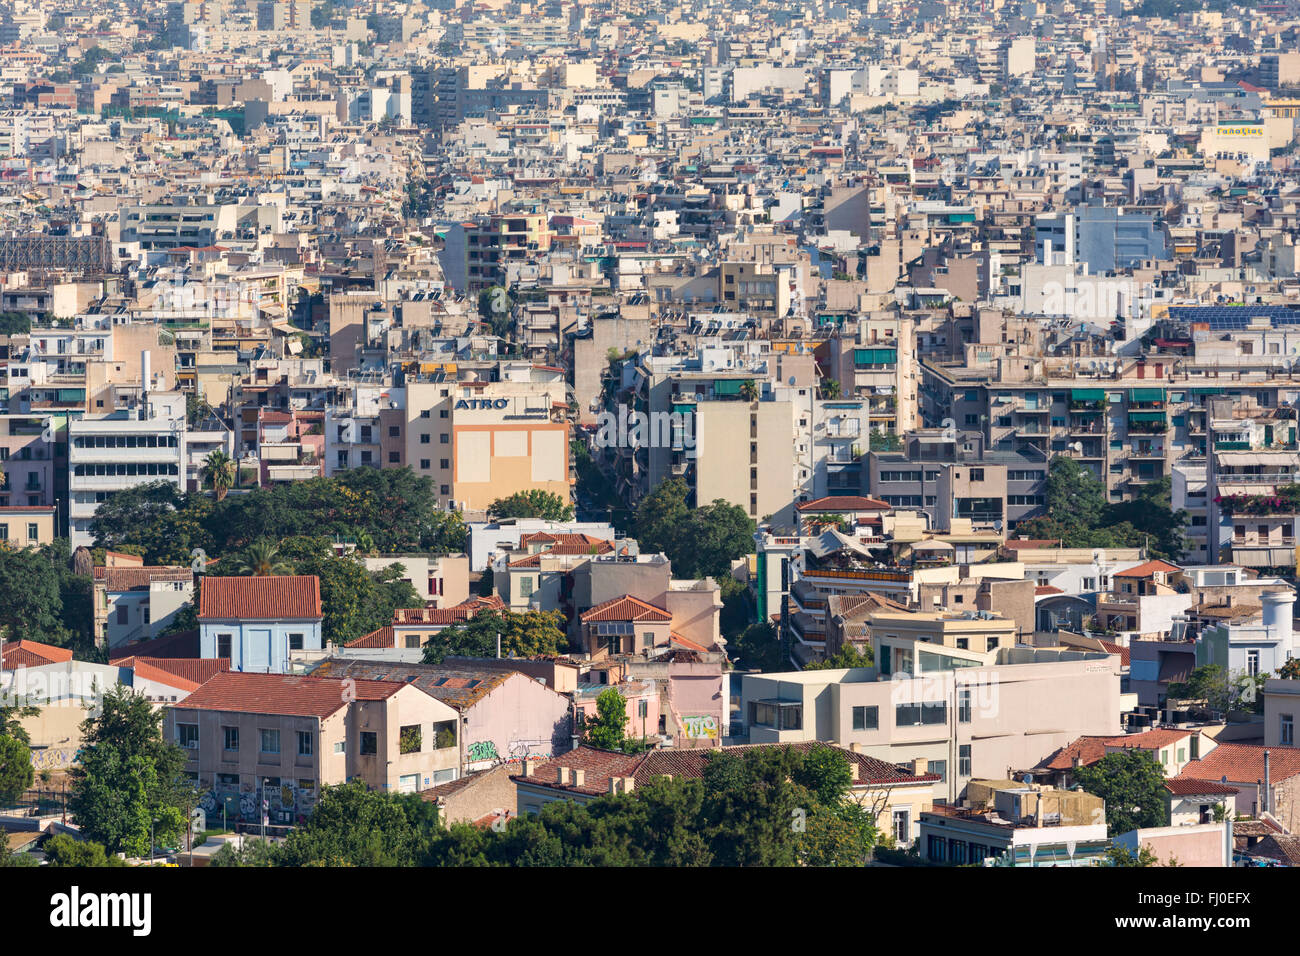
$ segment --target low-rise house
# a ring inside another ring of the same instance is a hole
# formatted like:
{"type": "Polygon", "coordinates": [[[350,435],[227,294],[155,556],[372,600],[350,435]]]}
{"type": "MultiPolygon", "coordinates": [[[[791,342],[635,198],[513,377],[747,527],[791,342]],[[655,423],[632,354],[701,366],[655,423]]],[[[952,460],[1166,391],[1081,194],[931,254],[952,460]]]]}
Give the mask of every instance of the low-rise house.
{"type": "Polygon", "coordinates": [[[186,774],[204,794],[201,804],[210,815],[221,807],[249,821],[259,821],[263,799],[272,823],[296,823],[314,807],[320,787],[360,778],[372,789],[411,793],[454,778],[457,773],[456,712],[419,688],[400,681],[349,680],[274,674],[219,672],[180,703],[166,709],[165,735],[187,751],[186,774]]]}
{"type": "MultiPolygon", "coordinates": [[[[710,751],[674,749],[651,750],[640,754],[626,754],[582,746],[550,761],[528,761],[515,776],[519,814],[539,812],[544,804],[558,800],[572,800],[584,804],[607,794],[633,792],[658,777],[689,779],[701,777],[710,751]]],[[[848,759],[853,778],[849,797],[876,815],[879,830],[893,837],[898,845],[907,846],[915,839],[915,823],[931,805],[935,775],[882,761],[852,749],[836,748],[848,759]]],[[[752,747],[744,745],[722,748],[722,752],[742,753],[752,747]]],[[[788,745],[806,751],[816,744],[807,742],[788,745]]]]}
{"type": "Polygon", "coordinates": [[[95,602],[102,607],[103,633],[98,635],[111,651],[129,643],[151,639],[160,634],[172,624],[180,610],[193,601],[194,574],[188,567],[168,566],[142,566],[132,567],[111,566],[94,569],[95,602]]]}
{"type": "Polygon", "coordinates": [[[205,658],[221,657],[231,660],[231,670],[258,673],[287,673],[292,659],[323,651],[322,634],[322,613],[319,579],[314,576],[283,576],[209,577],[202,582],[198,615],[200,630],[200,655],[205,658]]]}
{"type": "Polygon", "coordinates": [[[1231,808],[1239,791],[1238,787],[1219,782],[1192,777],[1177,776],[1166,779],[1164,787],[1168,819],[1171,826],[1187,826],[1215,822],[1235,812],[1231,808]]]}
{"type": "Polygon", "coordinates": [[[1235,811],[1254,817],[1267,812],[1291,832],[1300,827],[1300,750],[1285,747],[1273,748],[1255,744],[1222,742],[1201,759],[1188,763],[1182,775],[1199,779],[1216,780],[1237,788],[1235,811]]]}
{"type": "Polygon", "coordinates": [[[1231,830],[1227,823],[1206,821],[1197,823],[1138,829],[1115,836],[1112,842],[1115,846],[1125,848],[1135,854],[1145,848],[1155,856],[1157,866],[1214,867],[1230,866],[1232,861],[1231,830]]]}
{"type": "Polygon", "coordinates": [[[393,660],[417,663],[423,659],[423,649],[430,639],[450,626],[467,621],[479,613],[504,610],[504,605],[497,596],[483,597],[475,596],[449,608],[420,608],[395,610],[392,623],[351,641],[336,650],[337,656],[373,660],[393,660]]]}
{"type": "Polygon", "coordinates": [[[311,672],[315,675],[358,680],[385,680],[412,683],[452,709],[458,716],[459,769],[463,774],[487,769],[504,762],[517,763],[528,757],[547,758],[570,749],[573,740],[572,703],[568,698],[534,678],[519,672],[463,666],[344,659],[335,657],[324,660],[311,672]]]}
{"type": "Polygon", "coordinates": [[[1125,639],[1143,638],[1160,639],[1168,634],[1176,617],[1184,614],[1193,604],[1191,592],[1176,590],[1171,580],[1182,572],[1179,567],[1164,561],[1153,560],[1115,573],[1111,591],[1098,594],[1096,620],[1098,629],[1119,634],[1125,639]]]}
{"type": "Polygon", "coordinates": [[[921,815],[919,825],[920,851],[924,858],[936,863],[997,865],[1015,867],[1096,865],[1109,847],[1102,799],[1091,794],[1018,784],[1012,781],[993,781],[987,786],[970,788],[984,791],[971,807],[940,803],[921,815]]]}

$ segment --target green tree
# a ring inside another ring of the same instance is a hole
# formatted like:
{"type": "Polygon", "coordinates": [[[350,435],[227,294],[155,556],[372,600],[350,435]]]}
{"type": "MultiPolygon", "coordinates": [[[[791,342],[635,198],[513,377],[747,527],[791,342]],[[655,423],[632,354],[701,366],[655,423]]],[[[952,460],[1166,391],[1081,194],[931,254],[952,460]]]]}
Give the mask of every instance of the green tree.
{"type": "Polygon", "coordinates": [[[501,637],[501,654],[505,656],[528,657],[557,655],[567,646],[564,615],[557,611],[536,611],[514,612],[507,610],[482,612],[463,622],[457,622],[430,638],[424,649],[423,658],[425,663],[439,664],[447,656],[496,657],[497,635],[501,637]]]}
{"type": "Polygon", "coordinates": [[[395,564],[371,573],[354,557],[328,555],[305,558],[297,562],[296,573],[319,577],[323,612],[322,633],[325,640],[343,644],[392,623],[396,609],[423,607],[424,602],[408,581],[403,580],[404,566],[395,564]]]}
{"type": "Polygon", "coordinates": [[[231,574],[243,576],[271,576],[289,574],[294,570],[289,563],[280,559],[279,549],[273,542],[263,539],[252,543],[236,558],[230,569],[231,574]]]}
{"type": "Polygon", "coordinates": [[[383,794],[368,790],[362,781],[355,779],[347,784],[323,787],[320,799],[306,823],[294,829],[281,847],[279,863],[286,866],[323,865],[387,866],[412,866],[423,858],[438,829],[436,807],[414,795],[383,794]]]}
{"type": "Polygon", "coordinates": [[[531,490],[517,492],[505,498],[498,498],[489,505],[488,514],[490,518],[537,518],[550,521],[565,522],[572,521],[574,514],[574,505],[567,503],[557,494],[538,489],[531,490]]]}
{"type": "Polygon", "coordinates": [[[0,335],[24,335],[30,333],[31,327],[31,317],[29,313],[17,311],[0,312],[0,335]]]}
{"type": "Polygon", "coordinates": [[[0,806],[9,806],[15,803],[18,797],[33,784],[34,774],[31,762],[31,753],[27,744],[13,736],[4,735],[0,737],[0,806]]]}
{"type": "Polygon", "coordinates": [[[68,834],[60,833],[52,835],[45,839],[42,849],[48,865],[56,867],[100,868],[109,867],[123,867],[127,865],[124,861],[108,853],[102,844],[91,841],[78,840],[68,834]]]}
{"type": "Polygon", "coordinates": [[[1139,828],[1168,825],[1164,793],[1164,775],[1160,764],[1141,750],[1127,750],[1107,755],[1091,766],[1082,766],[1074,770],[1074,778],[1084,791],[1102,798],[1105,802],[1108,831],[1113,836],[1139,828]]]}
{"type": "Polygon", "coordinates": [[[719,579],[729,576],[731,563],[743,555],[753,553],[756,524],[740,507],[719,499],[708,505],[691,509],[688,504],[689,488],[682,479],[672,478],[664,481],[639,503],[633,523],[635,535],[644,551],[665,553],[672,563],[674,574],[683,578],[713,577],[719,579]]]}
{"type": "Polygon", "coordinates": [[[235,483],[237,476],[237,462],[222,451],[217,450],[210,453],[205,460],[202,471],[202,477],[205,483],[212,487],[217,501],[222,501],[235,483]]]}
{"type": "Polygon", "coordinates": [[[897,451],[902,449],[902,439],[896,433],[877,429],[873,429],[869,434],[868,443],[869,448],[874,451],[897,451]]]}
{"type": "Polygon", "coordinates": [[[841,385],[839,381],[835,379],[824,379],[820,385],[821,399],[831,401],[841,398],[841,385]]]}
{"type": "Polygon", "coordinates": [[[0,735],[15,738],[30,747],[30,736],[20,722],[22,718],[34,717],[40,715],[40,707],[28,705],[0,705],[0,735]]]}
{"type": "Polygon", "coordinates": [[[853,643],[846,643],[841,645],[835,654],[820,662],[810,662],[804,666],[804,670],[813,670],[872,667],[874,663],[873,652],[869,645],[865,646],[860,652],[853,643]]]}
{"type": "Polygon", "coordinates": [[[585,742],[591,746],[606,750],[622,750],[625,739],[625,732],[628,720],[626,702],[617,689],[611,688],[601,692],[596,701],[596,716],[587,723],[585,730],[585,742]]]}
{"type": "Polygon", "coordinates": [[[1148,846],[1142,846],[1136,853],[1130,848],[1122,846],[1111,846],[1104,853],[1102,857],[1095,865],[1115,867],[1150,867],[1158,865],[1158,859],[1154,851],[1148,846]]]}
{"type": "Polygon", "coordinates": [[[730,648],[738,666],[748,670],[757,670],[761,672],[771,672],[789,668],[781,652],[781,644],[773,625],[767,622],[755,622],[747,627],[740,635],[730,642],[730,648]]]}
{"type": "Polygon", "coordinates": [[[64,645],[68,636],[61,619],[63,605],[59,571],[46,554],[34,549],[16,549],[0,545],[0,631],[6,640],[22,638],[64,645]]]}
{"type": "Polygon", "coordinates": [[[104,844],[109,852],[140,856],[148,854],[151,828],[159,841],[178,837],[187,824],[187,810],[193,803],[193,791],[182,775],[186,759],[183,749],[163,739],[161,711],[155,710],[146,697],[118,684],[102,696],[99,715],[89,717],[81,726],[83,741],[80,762],[68,772],[72,782],[67,806],[85,838],[104,844]]]}

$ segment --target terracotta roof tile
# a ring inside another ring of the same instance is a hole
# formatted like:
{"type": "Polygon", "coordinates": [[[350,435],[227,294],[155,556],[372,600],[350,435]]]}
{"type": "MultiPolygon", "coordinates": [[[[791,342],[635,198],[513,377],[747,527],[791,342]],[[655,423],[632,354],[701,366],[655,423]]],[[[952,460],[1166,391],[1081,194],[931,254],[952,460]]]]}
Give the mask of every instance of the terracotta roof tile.
{"type": "Polygon", "coordinates": [[[630,595],[624,595],[606,601],[592,607],[580,615],[582,623],[633,621],[668,622],[672,619],[671,614],[663,609],[630,595]]]}
{"type": "Polygon", "coordinates": [[[797,510],[802,513],[815,513],[842,511],[848,512],[869,511],[889,511],[892,507],[887,502],[869,497],[859,496],[841,495],[824,497],[797,505],[797,510]]]}
{"type": "Polygon", "coordinates": [[[1180,775],[1180,776],[1168,778],[1165,782],[1165,787],[1171,794],[1180,796],[1203,795],[1234,795],[1239,792],[1239,788],[1214,781],[1180,775]]]}
{"type": "Polygon", "coordinates": [[[71,660],[74,652],[70,649],[28,640],[20,640],[3,643],[3,667],[10,670],[20,667],[37,667],[53,663],[63,663],[71,660]]]}
{"type": "Polygon", "coordinates": [[[1272,781],[1277,783],[1300,774],[1300,750],[1287,747],[1267,748],[1261,745],[1228,742],[1219,744],[1198,760],[1193,761],[1185,766],[1183,775],[1221,781],[1225,776],[1228,782],[1251,784],[1264,778],[1263,755],[1266,749],[1270,751],[1270,776],[1272,781]]]}
{"type": "MultiPolygon", "coordinates": [[[[176,706],[176,710],[207,710],[292,716],[325,717],[346,706],[344,680],[336,678],[247,673],[225,671],[215,675],[176,706]]],[[[356,699],[373,700],[385,699],[404,685],[395,681],[355,680],[349,687],[356,699]]]]}
{"type": "Polygon", "coordinates": [[[1121,577],[1144,578],[1162,572],[1166,574],[1181,570],[1178,566],[1159,560],[1152,560],[1126,570],[1115,573],[1114,577],[1121,577]]]}
{"type": "Polygon", "coordinates": [[[198,619],[304,620],[322,618],[319,580],[316,576],[274,575],[238,577],[209,577],[202,582],[198,619]]]}

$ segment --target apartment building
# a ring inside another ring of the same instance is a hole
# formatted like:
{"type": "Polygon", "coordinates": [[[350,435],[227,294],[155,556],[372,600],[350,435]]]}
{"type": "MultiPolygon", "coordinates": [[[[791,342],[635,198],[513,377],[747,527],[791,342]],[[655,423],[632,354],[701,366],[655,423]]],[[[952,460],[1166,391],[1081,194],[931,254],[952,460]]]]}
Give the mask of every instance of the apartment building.
{"type": "Polygon", "coordinates": [[[96,509],[111,493],[149,482],[164,481],[183,489],[187,468],[184,396],[179,393],[145,393],[143,401],[135,408],[83,417],[69,422],[68,484],[69,492],[69,529],[73,547],[89,546],[94,542],[91,526],[96,509]]]}
{"type": "MultiPolygon", "coordinates": [[[[998,640],[997,646],[963,648],[941,645],[904,637],[888,638],[873,626],[873,645],[879,662],[889,661],[889,670],[870,668],[745,675],[740,694],[746,729],[751,744],[819,740],[859,746],[863,753],[894,764],[924,759],[926,771],[938,775],[934,798],[955,803],[972,779],[1004,777],[1011,768],[1031,766],[1082,733],[1118,735],[1120,708],[1120,658],[1103,652],[1003,645],[1003,633],[979,634],[985,641],[998,640]]],[[[978,621],[975,629],[1011,623],[978,621]]]]}

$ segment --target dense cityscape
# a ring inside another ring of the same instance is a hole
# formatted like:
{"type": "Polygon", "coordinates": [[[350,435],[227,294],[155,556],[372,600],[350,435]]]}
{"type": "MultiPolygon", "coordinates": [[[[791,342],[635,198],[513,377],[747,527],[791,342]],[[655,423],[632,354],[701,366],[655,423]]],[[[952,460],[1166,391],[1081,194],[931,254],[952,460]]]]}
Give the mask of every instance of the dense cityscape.
{"type": "MultiPolygon", "coordinates": [[[[1300,664],[1295,630],[1300,500],[1300,2],[1201,0],[696,0],[322,0],[0,0],[0,867],[137,868],[592,866],[980,868],[1266,868],[1300,866],[1300,664]]],[[[96,902],[72,887],[50,925],[93,926],[96,902]]]]}

